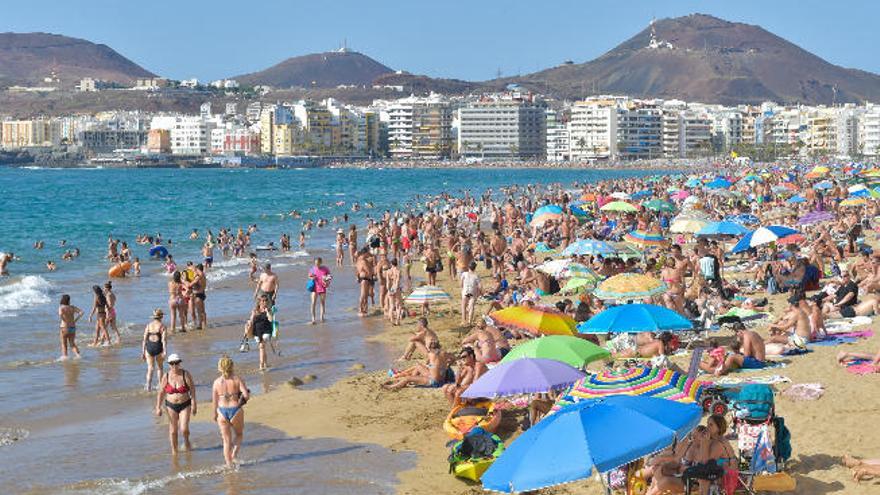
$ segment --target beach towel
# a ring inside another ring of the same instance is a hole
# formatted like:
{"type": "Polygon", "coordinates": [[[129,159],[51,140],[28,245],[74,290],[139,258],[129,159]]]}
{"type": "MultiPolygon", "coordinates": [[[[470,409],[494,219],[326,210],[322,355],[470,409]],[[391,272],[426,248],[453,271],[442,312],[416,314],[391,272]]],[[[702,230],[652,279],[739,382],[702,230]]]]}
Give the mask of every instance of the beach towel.
{"type": "Polygon", "coordinates": [[[868,330],[847,332],[845,333],[835,333],[831,334],[832,337],[837,338],[869,338],[874,336],[874,331],[869,329],[868,330]]]}
{"type": "Polygon", "coordinates": [[[825,338],[826,339],[810,342],[807,346],[835,346],[837,345],[853,343],[859,340],[858,338],[854,337],[849,337],[829,336],[825,338]]]}
{"type": "Polygon", "coordinates": [[[858,359],[847,363],[846,369],[849,372],[856,375],[866,375],[875,373],[876,371],[870,360],[864,359],[858,359]]]}
{"type": "Polygon", "coordinates": [[[713,381],[713,385],[728,385],[751,384],[766,384],[768,385],[780,383],[790,383],[791,381],[788,377],[777,375],[770,375],[768,376],[758,376],[754,377],[750,376],[742,376],[738,377],[734,376],[725,376],[713,381]]]}
{"type": "Polygon", "coordinates": [[[818,400],[823,395],[825,390],[823,385],[820,383],[803,383],[799,384],[794,384],[782,393],[782,395],[794,401],[818,400]]]}

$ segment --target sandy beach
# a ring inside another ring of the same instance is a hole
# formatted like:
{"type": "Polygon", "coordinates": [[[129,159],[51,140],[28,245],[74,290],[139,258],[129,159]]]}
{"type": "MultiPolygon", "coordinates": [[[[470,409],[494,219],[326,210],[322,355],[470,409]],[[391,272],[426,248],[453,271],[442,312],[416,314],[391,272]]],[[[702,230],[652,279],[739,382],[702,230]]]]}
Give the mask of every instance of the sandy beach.
{"type": "MultiPolygon", "coordinates": [[[[362,373],[351,370],[352,375],[329,387],[315,390],[301,390],[288,386],[257,397],[248,406],[248,419],[282,431],[291,436],[310,438],[337,438],[356,443],[378,444],[396,451],[410,451],[417,454],[417,463],[412,469],[399,473],[398,495],[441,494],[458,495],[484,493],[480,485],[461,480],[448,473],[446,435],[441,427],[449,408],[441,393],[435,389],[408,388],[398,392],[386,392],[379,387],[386,376],[382,372],[362,373]]],[[[877,386],[879,375],[858,376],[848,373],[836,363],[835,356],[840,350],[874,352],[880,345],[880,337],[874,336],[856,343],[814,348],[806,355],[782,358],[787,365],[783,368],[742,372],[731,375],[738,378],[779,375],[789,378],[791,382],[775,385],[777,392],[784,392],[792,383],[821,383],[825,388],[825,395],[814,401],[794,401],[779,393],[776,402],[777,411],[792,431],[793,456],[787,465],[798,486],[794,493],[812,495],[829,493],[876,494],[877,482],[865,481],[858,484],[851,480],[850,470],[841,465],[840,458],[845,454],[871,458],[880,455],[875,446],[880,444],[880,429],[870,427],[877,413],[873,392],[877,386]]],[[[448,307],[429,318],[446,348],[457,348],[462,330],[458,325],[458,310],[449,311],[448,307]]],[[[400,351],[415,327],[414,317],[399,327],[385,325],[384,330],[371,339],[385,344],[400,351]]],[[[539,493],[599,495],[605,488],[594,478],[544,490],[539,493]]],[[[778,294],[769,299],[773,311],[785,307],[785,294],[778,294]]],[[[458,289],[450,287],[448,276],[439,280],[457,304],[458,289]]],[[[678,364],[686,367],[686,356],[673,359],[678,364]]],[[[509,444],[511,432],[507,431],[501,435],[509,444]]],[[[731,332],[721,332],[719,338],[729,337],[731,332]]],[[[869,325],[854,330],[875,328],[869,325]]]]}

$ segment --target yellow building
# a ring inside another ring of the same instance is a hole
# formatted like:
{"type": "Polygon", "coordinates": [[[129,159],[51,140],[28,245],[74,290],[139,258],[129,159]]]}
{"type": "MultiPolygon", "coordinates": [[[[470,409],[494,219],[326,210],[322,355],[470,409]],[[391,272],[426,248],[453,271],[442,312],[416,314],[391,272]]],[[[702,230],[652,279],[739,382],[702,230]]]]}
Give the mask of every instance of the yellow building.
{"type": "Polygon", "coordinates": [[[151,129],[148,134],[147,139],[147,151],[150,153],[171,153],[170,132],[168,129],[156,129],[151,129]]]}
{"type": "Polygon", "coordinates": [[[50,136],[50,126],[49,121],[41,120],[22,120],[20,121],[3,121],[0,130],[0,147],[9,149],[25,147],[43,146],[47,146],[51,145],[50,136]]]}
{"type": "Polygon", "coordinates": [[[272,143],[272,147],[274,155],[279,156],[289,156],[297,154],[296,143],[296,138],[297,130],[295,124],[276,124],[271,127],[272,143]]]}

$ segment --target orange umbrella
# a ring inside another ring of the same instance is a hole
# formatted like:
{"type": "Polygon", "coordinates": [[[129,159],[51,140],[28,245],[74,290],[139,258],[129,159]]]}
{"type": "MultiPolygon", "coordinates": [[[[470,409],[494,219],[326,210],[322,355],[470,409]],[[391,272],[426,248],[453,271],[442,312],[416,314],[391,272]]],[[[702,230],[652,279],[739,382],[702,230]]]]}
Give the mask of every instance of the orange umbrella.
{"type": "Polygon", "coordinates": [[[557,311],[540,307],[512,306],[489,314],[489,316],[497,326],[512,327],[535,334],[556,335],[576,335],[576,322],[570,317],[557,311]]]}

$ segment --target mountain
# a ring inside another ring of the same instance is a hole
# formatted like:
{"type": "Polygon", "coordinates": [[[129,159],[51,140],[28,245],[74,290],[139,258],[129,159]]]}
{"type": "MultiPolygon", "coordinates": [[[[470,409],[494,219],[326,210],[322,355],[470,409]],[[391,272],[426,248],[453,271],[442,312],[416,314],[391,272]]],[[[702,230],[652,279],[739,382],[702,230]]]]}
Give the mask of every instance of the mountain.
{"type": "Polygon", "coordinates": [[[833,102],[860,102],[866,100],[880,100],[880,75],[837,66],[757,26],[727,21],[706,15],[694,14],[688,16],[661,20],[594,60],[579,64],[568,64],[523,76],[495,80],[494,83],[516,83],[535,91],[574,99],[591,94],[623,94],[635,96],[671,98],[721,104],[756,103],[769,100],[785,103],[827,104],[833,102]]]}
{"type": "Polygon", "coordinates": [[[266,85],[278,88],[300,87],[305,88],[315,87],[326,88],[342,85],[370,85],[378,77],[385,74],[394,73],[392,69],[360,53],[343,49],[339,51],[329,52],[292,57],[262,71],[232,77],[244,85],[266,85]]]}
{"type": "Polygon", "coordinates": [[[0,87],[19,84],[39,84],[54,71],[64,87],[73,87],[81,78],[86,77],[125,84],[130,84],[137,78],[154,76],[150,72],[124,57],[106,45],[93,43],[86,40],[45,33],[8,33],[0,33],[0,87]]]}

